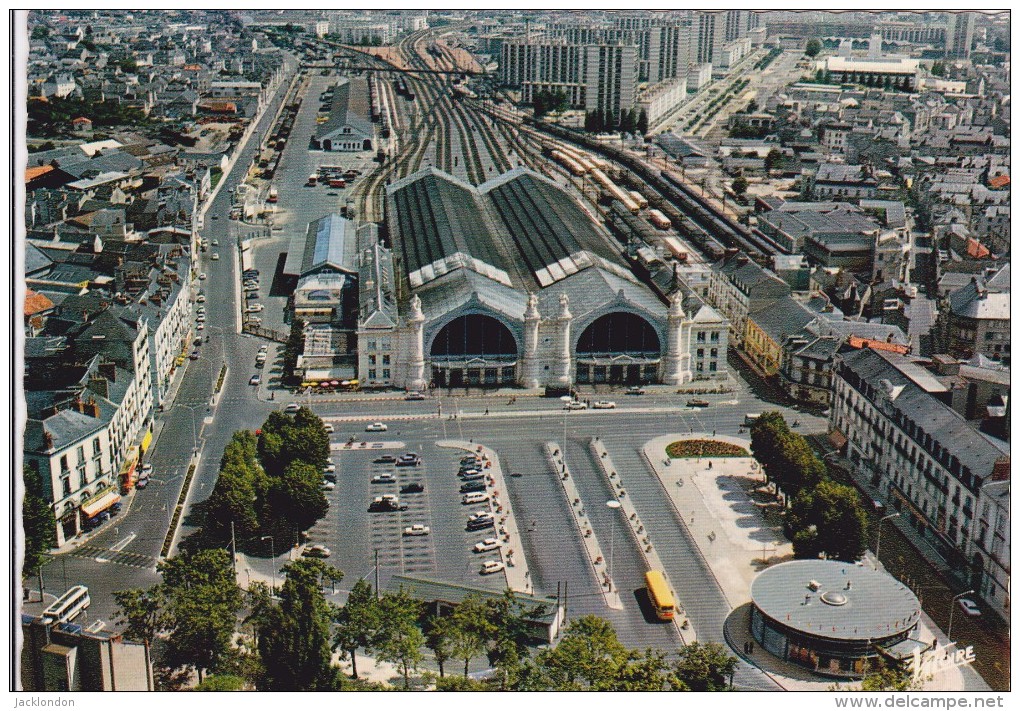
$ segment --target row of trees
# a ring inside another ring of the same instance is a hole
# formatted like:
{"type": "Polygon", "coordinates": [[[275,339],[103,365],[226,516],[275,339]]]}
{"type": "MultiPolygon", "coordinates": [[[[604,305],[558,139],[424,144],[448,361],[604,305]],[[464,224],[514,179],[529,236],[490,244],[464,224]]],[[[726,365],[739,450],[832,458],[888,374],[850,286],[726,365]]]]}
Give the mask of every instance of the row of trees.
{"type": "Polygon", "coordinates": [[[857,561],[863,554],[867,540],[867,516],[855,489],[837,483],[828,478],[825,464],[813,451],[804,437],[791,431],[782,415],[777,412],[769,412],[762,415],[751,427],[751,449],[756,459],[762,464],[767,480],[784,493],[788,509],[786,513],[786,533],[793,542],[795,558],[816,558],[821,556],[849,562],[857,561]]]}
{"type": "Polygon", "coordinates": [[[117,592],[116,597],[126,636],[160,648],[159,682],[162,688],[179,688],[193,672],[202,690],[253,688],[275,691],[313,691],[377,687],[358,678],[356,653],[360,651],[398,667],[406,690],[430,649],[439,669],[438,679],[425,672],[424,680],[442,690],[603,690],[634,691],[682,690],[711,691],[728,689],[737,660],[720,645],[695,643],[682,649],[675,660],[667,661],[664,651],[627,649],[619,640],[610,622],[594,616],[581,617],[568,625],[558,646],[532,654],[527,625],[545,611],[525,609],[510,590],[498,598],[467,597],[449,615],[435,616],[405,591],[378,596],[364,579],[355,583],[343,607],[327,601],[323,588],[343,581],[343,572],[317,559],[299,559],[285,566],[286,579],[276,595],[263,584],[254,584],[246,594],[237,587],[228,552],[220,548],[185,553],[158,565],[164,582],[150,588],[117,592]],[[468,677],[471,661],[483,656],[496,673],[482,682],[468,677]],[[346,677],[333,659],[350,659],[354,678],[346,677]],[[463,663],[463,676],[446,676],[446,664],[463,663]]]}
{"type": "Polygon", "coordinates": [[[584,131],[591,133],[617,132],[626,133],[646,133],[648,129],[648,118],[646,110],[625,109],[620,111],[618,116],[612,112],[596,109],[585,114],[584,131]]]}
{"type": "Polygon", "coordinates": [[[129,108],[114,100],[98,102],[71,97],[49,97],[47,101],[29,100],[27,107],[27,135],[43,137],[54,136],[71,129],[70,120],[83,115],[92,121],[94,127],[130,125],[137,127],[147,125],[150,121],[140,109],[129,108]]]}
{"type": "Polygon", "coordinates": [[[542,90],[535,93],[532,103],[535,117],[539,118],[550,112],[560,111],[564,109],[568,106],[567,97],[565,93],[561,90],[552,91],[548,90],[542,90]]]}
{"type": "Polygon", "coordinates": [[[301,318],[295,318],[292,322],[289,336],[282,352],[282,383],[287,386],[294,386],[301,382],[300,376],[295,375],[298,358],[304,351],[304,337],[305,323],[301,318]]]}
{"type": "Polygon", "coordinates": [[[225,447],[215,488],[208,500],[202,504],[200,514],[205,520],[201,530],[184,544],[186,548],[193,549],[224,545],[234,535],[240,548],[269,534],[287,540],[295,538],[298,532],[306,530],[327,513],[328,503],[321,489],[321,470],[329,461],[329,438],[321,419],[306,408],[301,408],[293,417],[278,411],[271,413],[256,435],[249,431],[237,431],[225,447]]]}

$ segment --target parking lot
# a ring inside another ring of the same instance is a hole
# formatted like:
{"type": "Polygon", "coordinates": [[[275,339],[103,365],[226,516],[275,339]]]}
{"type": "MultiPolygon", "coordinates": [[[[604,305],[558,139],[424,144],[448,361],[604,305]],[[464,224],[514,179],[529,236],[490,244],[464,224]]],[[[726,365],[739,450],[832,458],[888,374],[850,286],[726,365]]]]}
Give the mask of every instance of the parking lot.
{"type": "MultiPolygon", "coordinates": [[[[459,490],[462,483],[457,474],[462,451],[438,448],[434,443],[408,442],[405,447],[397,449],[380,447],[333,453],[332,461],[336,464],[336,488],[326,493],[331,505],[329,514],[309,531],[310,541],[328,545],[333,551],[331,563],[357,578],[374,575],[374,560],[377,552],[382,584],[393,574],[417,575],[497,590],[507,587],[504,574],[483,575],[479,572],[483,561],[497,559],[499,554],[475,553],[472,549],[475,544],[496,534],[492,528],[475,531],[465,530],[469,514],[488,509],[489,503],[464,505],[459,490]],[[376,461],[383,455],[399,456],[406,452],[417,452],[423,460],[419,466],[401,466],[376,461]],[[368,512],[373,499],[387,495],[397,496],[402,510],[368,512]],[[418,524],[430,528],[429,535],[404,536],[404,529],[418,524]],[[401,493],[401,489],[412,484],[421,484],[425,490],[419,493],[401,493]],[[372,484],[373,476],[393,475],[393,482],[372,484]]],[[[378,444],[402,439],[396,431],[385,433],[358,433],[359,437],[378,444]]],[[[335,441],[346,442],[350,435],[337,433],[335,441]]]]}

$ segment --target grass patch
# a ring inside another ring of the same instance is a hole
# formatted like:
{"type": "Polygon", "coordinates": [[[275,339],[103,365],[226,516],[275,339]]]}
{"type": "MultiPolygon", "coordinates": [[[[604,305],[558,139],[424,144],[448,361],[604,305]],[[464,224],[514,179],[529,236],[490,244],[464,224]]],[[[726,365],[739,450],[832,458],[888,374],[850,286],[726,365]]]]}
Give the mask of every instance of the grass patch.
{"type": "Polygon", "coordinates": [[[227,366],[223,365],[221,368],[216,385],[215,390],[215,394],[219,394],[222,388],[225,378],[227,371],[227,366]]]}
{"type": "Polygon", "coordinates": [[[666,447],[667,456],[674,459],[704,457],[750,457],[750,453],[742,447],[725,442],[703,439],[675,441],[666,447]]]}
{"type": "Polygon", "coordinates": [[[175,531],[178,525],[183,512],[184,504],[188,491],[196,469],[196,465],[192,464],[189,468],[169,527],[164,542],[161,552],[161,557],[165,557],[169,554],[175,531]]]}

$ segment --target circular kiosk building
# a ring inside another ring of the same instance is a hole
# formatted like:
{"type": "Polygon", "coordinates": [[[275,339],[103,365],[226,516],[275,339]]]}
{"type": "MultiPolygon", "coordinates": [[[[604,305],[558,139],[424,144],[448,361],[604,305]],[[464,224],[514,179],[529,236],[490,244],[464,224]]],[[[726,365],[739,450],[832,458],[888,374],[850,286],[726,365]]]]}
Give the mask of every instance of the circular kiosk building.
{"type": "Polygon", "coordinates": [[[819,560],[798,560],[773,566],[758,575],[751,586],[751,633],[758,644],[773,655],[800,665],[820,674],[843,677],[859,677],[866,673],[868,662],[879,656],[900,657],[902,648],[918,643],[910,639],[919,622],[920,604],[916,596],[903,584],[886,573],[844,562],[819,560]]]}

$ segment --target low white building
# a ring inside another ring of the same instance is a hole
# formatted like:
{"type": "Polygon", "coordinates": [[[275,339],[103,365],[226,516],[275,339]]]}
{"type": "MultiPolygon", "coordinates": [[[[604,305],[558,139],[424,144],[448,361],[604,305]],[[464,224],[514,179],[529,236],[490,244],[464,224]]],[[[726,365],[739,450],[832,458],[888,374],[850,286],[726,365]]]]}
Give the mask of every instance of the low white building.
{"type": "Polygon", "coordinates": [[[693,66],[688,69],[687,78],[687,90],[693,92],[699,91],[706,86],[712,81],[712,64],[705,63],[693,66]]]}

